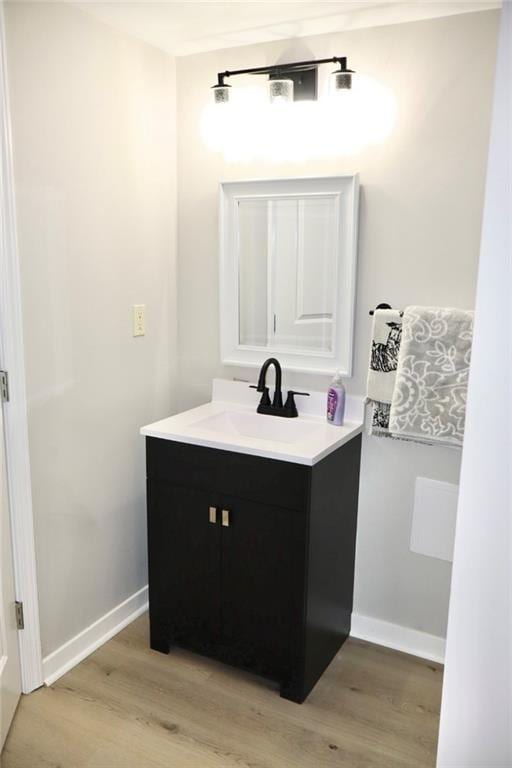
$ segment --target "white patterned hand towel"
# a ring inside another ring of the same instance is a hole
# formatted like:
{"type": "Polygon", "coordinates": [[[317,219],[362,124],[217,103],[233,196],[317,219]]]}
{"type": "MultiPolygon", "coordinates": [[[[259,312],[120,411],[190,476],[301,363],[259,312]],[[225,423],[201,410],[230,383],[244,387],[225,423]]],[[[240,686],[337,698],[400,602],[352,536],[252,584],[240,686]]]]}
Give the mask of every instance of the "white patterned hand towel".
{"type": "Polygon", "coordinates": [[[403,331],[394,391],[392,399],[389,428],[394,435],[427,441],[434,444],[461,446],[463,441],[467,391],[473,328],[473,312],[464,310],[411,306],[405,310],[403,320],[403,331]]]}
{"type": "Polygon", "coordinates": [[[392,309],[377,309],[374,314],[372,337],[372,345],[367,384],[367,397],[372,403],[371,421],[369,431],[370,435],[390,436],[389,429],[390,406],[395,383],[402,328],[402,313],[392,309]]]}

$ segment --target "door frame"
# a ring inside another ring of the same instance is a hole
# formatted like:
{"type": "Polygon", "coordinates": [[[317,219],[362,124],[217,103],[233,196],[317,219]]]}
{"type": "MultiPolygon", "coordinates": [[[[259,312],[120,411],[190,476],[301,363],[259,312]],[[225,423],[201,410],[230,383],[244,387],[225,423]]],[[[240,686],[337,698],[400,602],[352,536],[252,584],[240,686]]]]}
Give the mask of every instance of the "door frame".
{"type": "Polygon", "coordinates": [[[20,275],[17,241],[14,177],[7,72],[4,7],[0,1],[0,368],[9,372],[9,400],[3,407],[8,490],[11,526],[16,600],[24,603],[24,630],[18,632],[21,664],[22,692],[27,693],[43,685],[42,654],[40,632],[29,452],[27,406],[25,380],[20,275]]]}

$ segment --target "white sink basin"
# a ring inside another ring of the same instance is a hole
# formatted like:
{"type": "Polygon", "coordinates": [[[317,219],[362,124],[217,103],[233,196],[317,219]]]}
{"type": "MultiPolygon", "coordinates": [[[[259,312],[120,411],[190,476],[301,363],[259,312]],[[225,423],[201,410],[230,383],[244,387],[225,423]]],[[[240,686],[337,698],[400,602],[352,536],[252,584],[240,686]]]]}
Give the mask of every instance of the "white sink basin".
{"type": "Polygon", "coordinates": [[[263,440],[268,440],[291,444],[300,442],[318,432],[323,425],[300,420],[236,411],[227,411],[195,422],[194,428],[215,432],[220,435],[241,436],[263,440]]]}
{"type": "Polygon", "coordinates": [[[215,379],[213,385],[212,400],[203,405],[143,427],[140,432],[146,436],[211,448],[309,465],[313,465],[361,432],[363,427],[363,402],[347,398],[346,421],[344,426],[338,427],[328,424],[325,418],[325,393],[313,392],[299,404],[300,412],[298,418],[288,418],[259,414],[256,411],[261,395],[243,383],[215,379]]]}

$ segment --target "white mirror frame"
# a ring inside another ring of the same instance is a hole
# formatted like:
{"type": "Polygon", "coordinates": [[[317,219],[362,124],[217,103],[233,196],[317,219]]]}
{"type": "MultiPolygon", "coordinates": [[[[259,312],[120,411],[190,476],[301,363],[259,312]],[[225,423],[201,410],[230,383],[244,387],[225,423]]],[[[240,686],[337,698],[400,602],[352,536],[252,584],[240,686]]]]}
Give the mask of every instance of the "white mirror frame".
{"type": "Polygon", "coordinates": [[[339,369],[344,377],[351,377],[352,371],[357,250],[357,235],[359,188],[358,174],[342,176],[220,182],[220,316],[221,360],[224,365],[259,367],[270,356],[278,357],[283,367],[288,370],[317,374],[332,374],[339,369]],[[303,352],[276,347],[263,347],[239,345],[239,263],[237,241],[237,214],[238,202],[241,198],[294,196],[326,195],[335,197],[337,211],[338,249],[336,306],[333,320],[334,332],[333,352],[308,350],[303,352]]]}

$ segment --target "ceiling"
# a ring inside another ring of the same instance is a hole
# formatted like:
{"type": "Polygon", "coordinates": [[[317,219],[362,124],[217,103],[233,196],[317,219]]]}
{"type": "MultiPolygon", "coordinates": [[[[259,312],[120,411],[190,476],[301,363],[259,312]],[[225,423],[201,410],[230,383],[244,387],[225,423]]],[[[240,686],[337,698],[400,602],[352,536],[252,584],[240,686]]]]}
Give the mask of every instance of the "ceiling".
{"type": "Polygon", "coordinates": [[[385,0],[336,0],[308,2],[258,0],[217,2],[213,0],[170,2],[112,0],[108,2],[85,1],[76,3],[79,7],[103,21],[174,55],[180,56],[218,49],[269,41],[386,24],[391,24],[495,8],[502,4],[498,0],[441,2],[437,0],[389,2],[385,0]]]}

